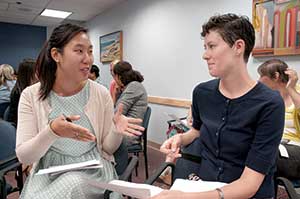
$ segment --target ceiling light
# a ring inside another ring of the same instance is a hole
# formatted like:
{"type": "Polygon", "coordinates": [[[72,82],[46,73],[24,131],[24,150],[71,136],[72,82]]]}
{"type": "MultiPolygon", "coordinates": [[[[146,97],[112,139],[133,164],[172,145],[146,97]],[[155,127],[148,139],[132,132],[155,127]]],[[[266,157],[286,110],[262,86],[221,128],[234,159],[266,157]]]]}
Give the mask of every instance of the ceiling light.
{"type": "Polygon", "coordinates": [[[63,19],[68,17],[68,16],[72,14],[72,12],[60,11],[59,10],[45,9],[41,14],[41,16],[45,16],[59,18],[63,18],[63,19]]]}

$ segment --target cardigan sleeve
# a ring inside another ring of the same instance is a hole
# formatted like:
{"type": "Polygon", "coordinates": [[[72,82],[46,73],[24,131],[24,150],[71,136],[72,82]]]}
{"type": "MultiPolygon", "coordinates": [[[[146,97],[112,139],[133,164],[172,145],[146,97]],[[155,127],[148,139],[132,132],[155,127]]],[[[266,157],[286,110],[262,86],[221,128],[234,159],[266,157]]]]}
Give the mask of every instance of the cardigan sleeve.
{"type": "Polygon", "coordinates": [[[118,148],[121,143],[123,137],[122,134],[117,132],[116,129],[115,125],[113,121],[114,112],[113,107],[113,103],[111,97],[110,98],[108,91],[107,94],[105,97],[105,110],[104,123],[103,121],[104,126],[102,144],[102,149],[107,153],[110,155],[114,155],[113,154],[118,148]]]}
{"type": "Polygon", "coordinates": [[[50,147],[59,136],[58,136],[53,132],[48,124],[43,128],[39,132],[37,123],[38,118],[34,113],[35,106],[32,104],[37,103],[33,101],[35,99],[32,95],[29,87],[22,92],[20,99],[18,111],[18,125],[17,132],[16,149],[16,153],[18,158],[21,163],[27,164],[31,164],[36,162],[47,152],[50,147]]]}

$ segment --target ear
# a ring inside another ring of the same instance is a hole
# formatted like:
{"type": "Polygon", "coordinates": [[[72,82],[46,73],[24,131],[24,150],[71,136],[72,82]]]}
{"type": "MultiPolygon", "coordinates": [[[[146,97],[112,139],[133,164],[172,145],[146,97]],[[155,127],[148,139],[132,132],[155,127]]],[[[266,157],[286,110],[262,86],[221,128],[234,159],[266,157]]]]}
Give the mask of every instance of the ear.
{"type": "Polygon", "coordinates": [[[53,60],[57,63],[59,62],[60,54],[59,50],[56,48],[52,48],[51,51],[51,56],[53,60]]]}
{"type": "Polygon", "coordinates": [[[273,78],[275,81],[279,81],[281,79],[279,78],[280,76],[279,72],[275,72],[275,74],[273,78]]]}
{"type": "Polygon", "coordinates": [[[245,44],[244,40],[240,39],[239,39],[237,40],[236,40],[234,44],[234,48],[236,52],[237,55],[243,55],[245,50],[245,44]]]}

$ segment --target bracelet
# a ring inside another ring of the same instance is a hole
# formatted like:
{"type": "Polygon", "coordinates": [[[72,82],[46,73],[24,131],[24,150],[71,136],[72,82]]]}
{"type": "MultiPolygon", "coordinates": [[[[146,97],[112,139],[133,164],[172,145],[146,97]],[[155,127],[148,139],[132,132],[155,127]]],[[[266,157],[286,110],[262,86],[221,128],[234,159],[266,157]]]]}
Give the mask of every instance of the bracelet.
{"type": "Polygon", "coordinates": [[[216,189],[217,193],[218,191],[219,199],[224,199],[224,194],[222,190],[223,189],[217,188],[216,189]]]}

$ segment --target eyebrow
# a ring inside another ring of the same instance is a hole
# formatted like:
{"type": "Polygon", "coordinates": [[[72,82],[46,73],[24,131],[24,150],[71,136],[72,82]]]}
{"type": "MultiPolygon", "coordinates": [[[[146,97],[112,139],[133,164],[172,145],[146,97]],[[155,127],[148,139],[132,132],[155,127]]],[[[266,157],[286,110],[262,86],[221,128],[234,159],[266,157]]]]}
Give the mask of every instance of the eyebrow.
{"type": "MultiPolygon", "coordinates": [[[[76,44],[75,47],[85,47],[85,45],[81,44],[76,44]]],[[[87,48],[93,48],[93,45],[91,45],[87,48]]]]}

